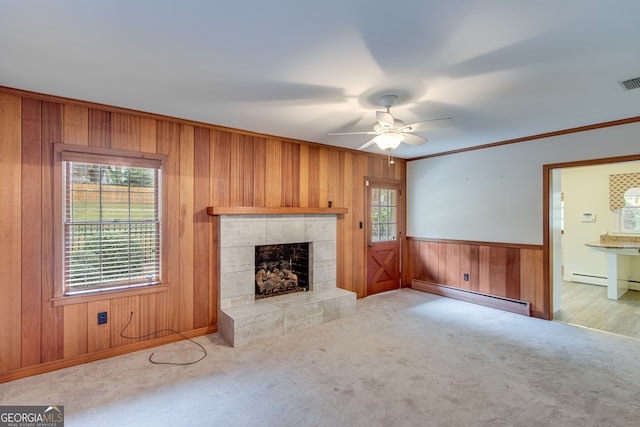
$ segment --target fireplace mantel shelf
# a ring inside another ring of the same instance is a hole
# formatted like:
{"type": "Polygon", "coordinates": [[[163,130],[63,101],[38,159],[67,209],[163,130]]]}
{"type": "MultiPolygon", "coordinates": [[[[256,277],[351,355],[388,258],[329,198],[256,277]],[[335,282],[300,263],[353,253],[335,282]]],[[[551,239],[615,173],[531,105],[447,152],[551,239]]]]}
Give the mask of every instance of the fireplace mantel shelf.
{"type": "Polygon", "coordinates": [[[268,215],[293,215],[316,214],[336,214],[336,215],[348,213],[348,208],[336,207],[327,208],[309,207],[257,207],[236,206],[232,207],[207,207],[207,215],[268,215]]]}

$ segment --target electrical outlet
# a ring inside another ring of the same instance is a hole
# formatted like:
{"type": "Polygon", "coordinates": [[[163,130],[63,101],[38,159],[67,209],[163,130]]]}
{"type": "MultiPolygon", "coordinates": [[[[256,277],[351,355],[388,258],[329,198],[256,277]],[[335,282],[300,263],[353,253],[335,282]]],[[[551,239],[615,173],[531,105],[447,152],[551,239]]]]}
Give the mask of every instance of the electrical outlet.
{"type": "Polygon", "coordinates": [[[464,281],[469,281],[469,274],[466,274],[466,272],[463,276],[464,281]]]}
{"type": "Polygon", "coordinates": [[[107,312],[99,312],[97,316],[98,318],[98,325],[102,324],[106,324],[108,322],[107,317],[107,312]]]}

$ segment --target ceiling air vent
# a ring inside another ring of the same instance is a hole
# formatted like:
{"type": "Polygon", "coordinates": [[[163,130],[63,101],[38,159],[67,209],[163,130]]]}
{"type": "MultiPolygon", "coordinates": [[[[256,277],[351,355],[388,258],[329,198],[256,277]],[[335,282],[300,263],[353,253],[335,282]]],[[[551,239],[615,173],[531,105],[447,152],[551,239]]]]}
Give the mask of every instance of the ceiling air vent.
{"type": "Polygon", "coordinates": [[[635,77],[637,78],[634,78],[619,82],[621,86],[627,90],[638,89],[640,88],[640,77],[635,77]]]}

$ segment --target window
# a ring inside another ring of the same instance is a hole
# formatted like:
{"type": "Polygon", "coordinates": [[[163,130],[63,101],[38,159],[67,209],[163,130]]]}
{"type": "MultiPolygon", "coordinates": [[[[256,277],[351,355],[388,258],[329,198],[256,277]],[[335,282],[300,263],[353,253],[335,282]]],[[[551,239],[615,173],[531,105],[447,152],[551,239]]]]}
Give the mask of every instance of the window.
{"type": "Polygon", "coordinates": [[[629,233],[640,233],[640,188],[636,187],[627,190],[624,195],[625,205],[620,210],[620,232],[629,233]]]}
{"type": "Polygon", "coordinates": [[[372,229],[371,242],[382,242],[396,240],[397,232],[397,191],[393,189],[379,188],[372,188],[371,191],[371,219],[372,229]]]}
{"type": "Polygon", "coordinates": [[[61,156],[62,194],[61,198],[63,247],[62,252],[62,286],[64,296],[158,284],[161,272],[161,189],[162,163],[160,159],[153,159],[66,150],[62,149],[61,156]]]}

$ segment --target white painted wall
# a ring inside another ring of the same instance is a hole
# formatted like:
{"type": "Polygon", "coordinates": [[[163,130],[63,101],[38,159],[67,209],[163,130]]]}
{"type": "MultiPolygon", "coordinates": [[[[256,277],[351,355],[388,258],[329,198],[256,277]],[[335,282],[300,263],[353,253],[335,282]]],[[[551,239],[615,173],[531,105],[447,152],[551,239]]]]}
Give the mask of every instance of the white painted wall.
{"type": "Polygon", "coordinates": [[[408,162],[407,169],[407,235],[413,237],[498,242],[539,245],[543,243],[542,204],[543,165],[598,158],[640,154],[640,123],[619,126],[518,143],[408,162]]]}
{"type": "MultiPolygon", "coordinates": [[[[609,174],[615,174],[640,172],[640,162],[631,162],[562,169],[562,190],[564,194],[565,205],[564,264],[564,279],[598,284],[598,280],[573,275],[577,273],[581,275],[607,277],[607,272],[606,258],[604,254],[591,252],[584,244],[589,241],[597,241],[605,230],[610,233],[616,232],[616,226],[615,215],[609,209],[609,174]],[[581,214],[586,212],[596,214],[596,221],[592,223],[581,222],[581,214]]],[[[631,280],[640,280],[640,257],[631,257],[631,280]]]]}

